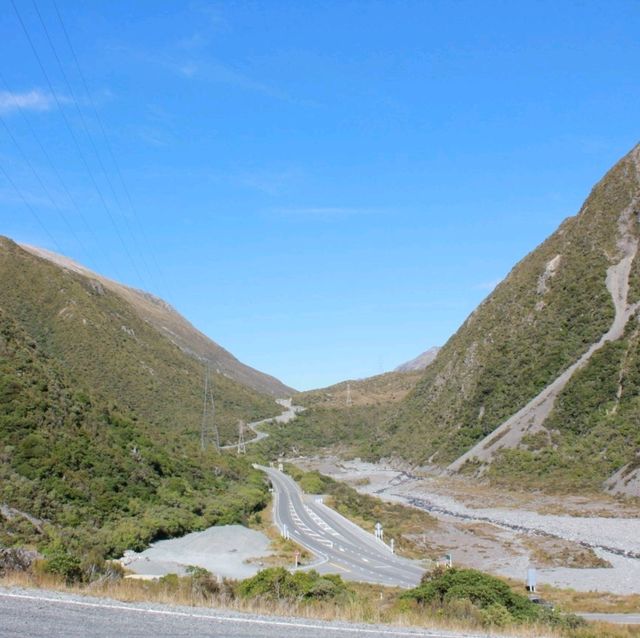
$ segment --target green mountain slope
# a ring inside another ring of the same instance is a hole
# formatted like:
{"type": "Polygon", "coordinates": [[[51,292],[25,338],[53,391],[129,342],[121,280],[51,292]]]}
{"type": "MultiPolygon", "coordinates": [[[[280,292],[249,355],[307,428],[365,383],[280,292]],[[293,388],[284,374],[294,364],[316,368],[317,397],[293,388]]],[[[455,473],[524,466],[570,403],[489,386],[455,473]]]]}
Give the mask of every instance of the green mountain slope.
{"type": "Polygon", "coordinates": [[[242,460],[210,451],[201,454],[196,443],[185,441],[175,431],[151,425],[134,414],[77,387],[61,365],[46,354],[30,334],[0,308],[0,519],[0,546],[31,545],[40,548],[99,560],[100,556],[120,554],[125,548],[141,548],[152,540],[178,534],[217,523],[243,521],[266,501],[266,490],[261,476],[242,460]]]}
{"type": "MultiPolygon", "coordinates": [[[[202,409],[203,362],[181,349],[151,323],[142,318],[136,306],[100,281],[70,269],[63,268],[28,252],[10,240],[0,238],[0,307],[23,328],[47,356],[64,366],[71,382],[108,402],[114,402],[122,409],[130,410],[162,432],[172,430],[188,441],[197,440],[202,409]]],[[[217,421],[224,440],[234,436],[237,419],[249,420],[279,414],[279,409],[273,399],[233,380],[221,373],[213,374],[217,421]]]]}
{"type": "Polygon", "coordinates": [[[405,398],[421,377],[422,372],[414,370],[405,372],[389,372],[367,378],[341,382],[325,388],[296,393],[295,402],[305,407],[342,408],[350,404],[356,406],[363,406],[382,405],[399,401],[405,398]]]}
{"type": "Polygon", "coordinates": [[[275,429],[270,445],[280,453],[324,444],[369,458],[396,456],[418,464],[483,475],[493,481],[514,487],[570,491],[607,489],[640,497],[640,269],[638,246],[640,242],[640,145],[618,162],[594,188],[578,214],[565,220],[557,231],[522,260],[452,336],[403,399],[386,401],[382,395],[346,408],[344,385],[300,395],[300,402],[310,408],[287,428],[275,429]]]}
{"type": "Polygon", "coordinates": [[[493,463],[491,472],[495,479],[540,475],[540,482],[553,471],[577,485],[596,487],[623,464],[631,462],[640,446],[640,411],[636,400],[638,356],[636,302],[640,300],[640,269],[637,254],[640,189],[640,147],[636,147],[597,184],[577,215],[564,221],[557,231],[516,266],[488,298],[470,316],[439,353],[397,415],[388,417],[387,430],[391,435],[382,447],[382,453],[395,453],[420,463],[452,464],[451,469],[466,467],[461,461],[493,463]],[[591,467],[582,473],[576,469],[587,461],[591,467]]]}
{"type": "Polygon", "coordinates": [[[154,327],[163,335],[186,353],[208,363],[212,369],[217,370],[232,379],[261,393],[268,394],[278,398],[287,398],[294,391],[277,379],[243,364],[230,353],[198,330],[163,300],[143,291],[128,287],[104,277],[65,257],[37,247],[22,245],[24,249],[61,267],[99,282],[103,287],[115,293],[130,305],[137,313],[140,318],[154,327]]]}

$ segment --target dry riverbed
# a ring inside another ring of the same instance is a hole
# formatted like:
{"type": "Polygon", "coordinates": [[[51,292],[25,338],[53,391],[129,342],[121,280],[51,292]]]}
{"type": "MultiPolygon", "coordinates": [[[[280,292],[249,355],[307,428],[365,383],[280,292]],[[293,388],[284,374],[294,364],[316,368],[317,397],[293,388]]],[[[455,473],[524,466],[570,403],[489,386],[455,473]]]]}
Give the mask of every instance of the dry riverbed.
{"type": "Polygon", "coordinates": [[[427,510],[440,522],[436,527],[414,536],[413,540],[422,545],[427,555],[452,553],[456,564],[477,568],[522,581],[529,565],[538,568],[538,583],[583,591],[599,591],[620,594],[640,594],[640,511],[628,503],[600,496],[555,499],[546,495],[529,495],[488,490],[457,478],[434,476],[391,463],[368,463],[357,460],[344,461],[335,457],[295,458],[295,464],[306,469],[313,469],[349,484],[360,492],[427,510]]]}

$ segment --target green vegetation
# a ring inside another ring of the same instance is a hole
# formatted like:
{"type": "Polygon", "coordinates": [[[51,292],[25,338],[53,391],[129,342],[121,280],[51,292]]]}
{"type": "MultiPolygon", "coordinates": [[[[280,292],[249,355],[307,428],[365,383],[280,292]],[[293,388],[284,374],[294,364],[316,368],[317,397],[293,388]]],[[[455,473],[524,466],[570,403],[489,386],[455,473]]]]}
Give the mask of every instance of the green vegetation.
{"type": "MultiPolygon", "coordinates": [[[[57,266],[24,250],[8,239],[0,238],[0,280],[9,283],[0,287],[0,307],[23,328],[42,352],[65,368],[69,381],[78,392],[84,391],[108,403],[116,402],[122,411],[130,411],[162,432],[170,431],[188,441],[197,441],[202,411],[203,364],[177,347],[160,331],[142,319],[132,304],[97,281],[57,266]]],[[[234,440],[238,419],[250,420],[279,414],[280,410],[272,399],[234,381],[223,374],[213,374],[217,421],[223,440],[234,440]]]]}
{"type": "Polygon", "coordinates": [[[264,569],[254,576],[241,582],[238,587],[239,596],[250,598],[263,598],[277,600],[295,601],[306,600],[345,600],[351,593],[342,579],[339,575],[329,575],[321,576],[314,570],[291,573],[282,567],[264,569]]]}
{"type": "Polygon", "coordinates": [[[534,603],[524,596],[513,591],[508,584],[500,579],[473,569],[439,568],[425,574],[419,586],[403,594],[402,599],[415,601],[423,608],[428,607],[432,611],[442,611],[457,615],[475,615],[482,625],[492,627],[502,627],[515,624],[546,624],[563,628],[573,629],[587,624],[578,617],[559,614],[534,603]]]}
{"type": "Polygon", "coordinates": [[[558,399],[546,425],[549,431],[525,439],[521,448],[502,452],[489,468],[489,475],[494,482],[507,485],[519,482],[533,488],[543,488],[549,491],[599,490],[606,479],[632,459],[635,451],[640,449],[640,348],[640,336],[636,325],[629,325],[623,339],[606,345],[594,355],[587,366],[576,373],[558,399]]]}
{"type": "Polygon", "coordinates": [[[365,459],[377,459],[380,455],[380,450],[388,434],[383,417],[389,409],[382,406],[354,406],[350,408],[333,408],[317,407],[309,408],[299,414],[295,420],[287,424],[277,424],[269,425],[264,428],[271,436],[257,444],[259,451],[267,458],[271,459],[279,457],[303,454],[314,454],[322,449],[334,447],[345,456],[358,456],[365,459]]]}
{"type": "MultiPolygon", "coordinates": [[[[379,451],[384,454],[397,454],[418,462],[448,463],[482,439],[553,380],[607,330],[613,318],[613,305],[605,285],[607,268],[619,259],[616,244],[621,213],[630,205],[639,188],[634,156],[623,158],[594,189],[579,214],[566,220],[556,233],[514,267],[508,276],[455,333],[395,415],[388,414],[387,424],[391,437],[379,451]]],[[[612,344],[582,376],[581,391],[574,382],[549,422],[555,431],[543,457],[539,475],[555,466],[567,486],[593,487],[609,473],[632,458],[637,448],[628,430],[619,437],[621,406],[615,419],[602,405],[616,390],[619,371],[627,373],[631,359],[623,366],[620,356],[627,350],[626,344],[612,344]],[[597,430],[602,442],[615,437],[614,449],[604,451],[601,443],[595,459],[596,473],[590,462],[591,481],[585,476],[572,480],[566,473],[579,473],[585,453],[573,454],[571,448],[595,445],[597,430]],[[586,426],[594,435],[589,442],[577,442],[586,426]],[[626,439],[630,445],[625,450],[617,443],[626,439]]],[[[510,470],[504,473],[496,466],[492,473],[494,480],[502,476],[508,482],[518,467],[521,474],[529,476],[531,455],[526,449],[506,454],[501,466],[510,470]]],[[[632,295],[640,289],[640,269],[636,260],[632,282],[632,295]]],[[[630,410],[627,422],[635,420],[630,410]]]]}
{"type": "Polygon", "coordinates": [[[133,412],[77,388],[59,364],[48,356],[17,322],[0,309],[0,502],[8,506],[0,517],[0,546],[35,546],[47,556],[50,571],[71,579],[83,578],[83,561],[89,557],[96,564],[105,556],[118,556],[125,548],[141,549],[153,540],[177,535],[216,524],[242,522],[265,504],[268,496],[262,475],[243,460],[211,451],[201,455],[196,444],[173,430],[164,430],[137,417],[133,412]]]}

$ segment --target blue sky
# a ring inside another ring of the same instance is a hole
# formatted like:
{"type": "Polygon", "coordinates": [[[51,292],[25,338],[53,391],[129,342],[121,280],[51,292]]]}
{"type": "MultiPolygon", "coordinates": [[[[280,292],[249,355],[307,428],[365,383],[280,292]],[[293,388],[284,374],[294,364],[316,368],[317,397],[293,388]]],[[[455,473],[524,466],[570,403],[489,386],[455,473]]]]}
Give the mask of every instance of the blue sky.
{"type": "Polygon", "coordinates": [[[194,324],[241,359],[302,390],[384,371],[447,339],[513,265],[577,210],[596,180],[640,139],[640,8],[636,1],[578,2],[345,2],[126,2],[13,0],[49,79],[44,76],[10,1],[4,0],[0,24],[0,233],[62,252],[111,277],[164,296],[194,324]],[[65,38],[63,23],[74,48],[82,76],[65,38]]]}

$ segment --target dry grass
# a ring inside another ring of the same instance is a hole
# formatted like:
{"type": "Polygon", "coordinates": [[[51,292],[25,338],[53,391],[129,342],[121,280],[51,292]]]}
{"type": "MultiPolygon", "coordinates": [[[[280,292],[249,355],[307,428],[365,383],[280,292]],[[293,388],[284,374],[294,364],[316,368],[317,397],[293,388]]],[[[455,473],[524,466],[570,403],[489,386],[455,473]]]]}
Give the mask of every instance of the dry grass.
{"type": "MultiPolygon", "coordinates": [[[[357,406],[384,405],[402,400],[415,386],[423,374],[423,370],[407,372],[390,372],[363,379],[349,381],[352,405],[357,406]]],[[[296,401],[307,407],[342,408],[346,406],[347,400],[347,382],[342,382],[329,387],[300,393],[296,396],[296,401]]]]}
{"type": "Polygon", "coordinates": [[[583,568],[610,568],[611,564],[598,556],[591,548],[584,547],[577,543],[558,538],[539,536],[532,537],[523,535],[520,539],[521,543],[529,550],[532,564],[538,567],[560,567],[583,568]]]}
{"type": "Polygon", "coordinates": [[[580,592],[570,589],[561,589],[546,585],[542,585],[539,589],[541,596],[552,601],[564,611],[570,612],[599,613],[640,613],[640,594],[624,595],[601,592],[580,592]]]}
{"type": "Polygon", "coordinates": [[[434,476],[427,471],[413,471],[416,475],[425,481],[423,489],[454,497],[460,502],[470,507],[520,509],[524,509],[550,515],[565,515],[582,517],[631,518],[640,517],[640,499],[612,495],[601,492],[576,495],[563,495],[561,499],[556,496],[529,489],[525,484],[520,490],[493,485],[486,481],[479,481],[477,477],[471,479],[465,476],[445,477],[434,476]]]}
{"type": "MultiPolygon", "coordinates": [[[[401,627],[418,627],[466,632],[481,630],[485,636],[507,636],[527,638],[546,636],[550,638],[561,638],[559,634],[542,627],[513,627],[493,630],[481,629],[476,623],[446,618],[442,615],[429,615],[413,605],[398,604],[397,599],[398,590],[375,585],[353,584],[355,594],[349,601],[338,604],[330,602],[280,602],[261,599],[245,599],[226,594],[207,596],[195,591],[187,579],[179,579],[179,587],[169,582],[126,579],[107,582],[97,582],[87,586],[68,585],[49,574],[36,574],[16,573],[0,578],[0,586],[62,591],[81,595],[107,598],[127,603],[152,603],[214,609],[223,609],[255,614],[371,624],[384,624],[401,627]]],[[[636,638],[640,634],[625,633],[599,634],[617,638],[636,638]]],[[[595,638],[596,634],[585,634],[584,638],[595,638]]]]}

